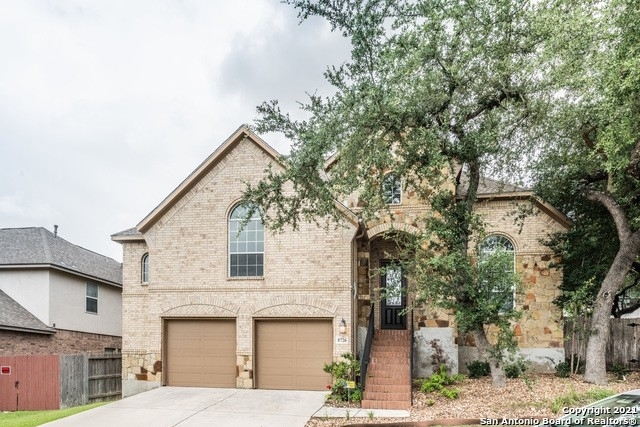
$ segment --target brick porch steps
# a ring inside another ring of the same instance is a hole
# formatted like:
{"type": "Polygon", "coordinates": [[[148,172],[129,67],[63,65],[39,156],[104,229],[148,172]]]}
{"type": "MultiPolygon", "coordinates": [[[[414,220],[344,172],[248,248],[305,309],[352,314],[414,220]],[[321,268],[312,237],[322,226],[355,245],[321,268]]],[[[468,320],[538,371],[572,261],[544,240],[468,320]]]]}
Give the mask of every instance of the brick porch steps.
{"type": "Polygon", "coordinates": [[[367,371],[367,378],[361,406],[365,409],[411,409],[411,387],[410,354],[411,349],[410,332],[405,330],[376,330],[372,344],[370,362],[367,371]]]}

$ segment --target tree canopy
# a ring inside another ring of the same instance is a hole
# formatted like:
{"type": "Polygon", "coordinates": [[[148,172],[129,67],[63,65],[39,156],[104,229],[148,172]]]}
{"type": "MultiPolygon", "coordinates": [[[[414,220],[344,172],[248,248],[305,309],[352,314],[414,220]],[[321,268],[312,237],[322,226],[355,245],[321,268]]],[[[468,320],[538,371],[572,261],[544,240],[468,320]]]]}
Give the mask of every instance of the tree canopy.
{"type": "Polygon", "coordinates": [[[573,295],[591,295],[592,321],[587,352],[585,379],[601,384],[606,381],[604,353],[609,331],[609,317],[620,302],[619,294],[636,281],[638,257],[640,249],[640,10],[638,2],[633,0],[586,1],[567,10],[563,31],[556,32],[547,50],[550,65],[549,80],[555,89],[556,105],[544,123],[547,136],[541,148],[542,155],[537,168],[537,191],[572,217],[575,227],[568,235],[555,239],[556,247],[565,257],[565,281],[566,299],[573,295]],[[578,292],[585,286],[588,292],[578,292]]]}
{"type": "MultiPolygon", "coordinates": [[[[640,249],[640,115],[640,10],[636,0],[575,1],[571,0],[520,1],[509,0],[288,0],[303,20],[312,16],[324,18],[352,44],[351,60],[327,69],[325,75],[336,91],[330,98],[311,95],[301,106],[310,118],[295,121],[272,100],[258,107],[257,131],[281,132],[293,143],[290,156],[282,159],[284,168],[272,169],[265,180],[247,188],[245,198],[262,206],[268,226],[275,228],[340,216],[335,200],[355,192],[363,202],[360,213],[363,222],[385,209],[383,182],[389,170],[404,177],[404,184],[430,203],[434,214],[425,219],[425,231],[407,246],[413,248],[413,274],[417,276],[418,294],[454,311],[459,325],[475,335],[477,345],[491,360],[495,384],[504,383],[499,347],[489,346],[483,325],[494,324],[505,330],[504,342],[509,344],[508,321],[517,318],[517,310],[502,311],[503,303],[493,302],[482,277],[482,265],[475,257],[474,238],[483,234],[482,220],[472,211],[482,174],[516,177],[515,173],[540,158],[535,167],[539,193],[573,217],[577,227],[563,240],[557,240],[556,248],[565,254],[566,283],[583,283],[587,275],[599,290],[593,305],[596,332],[592,352],[597,354],[608,331],[608,317],[615,293],[619,291],[640,249]],[[579,233],[594,244],[614,230],[618,238],[599,246],[603,255],[599,264],[578,268],[585,256],[579,233]],[[462,170],[466,176],[460,198],[445,183],[462,170]]],[[[587,359],[587,367],[599,366],[592,380],[600,382],[605,363],[587,359]]]]}

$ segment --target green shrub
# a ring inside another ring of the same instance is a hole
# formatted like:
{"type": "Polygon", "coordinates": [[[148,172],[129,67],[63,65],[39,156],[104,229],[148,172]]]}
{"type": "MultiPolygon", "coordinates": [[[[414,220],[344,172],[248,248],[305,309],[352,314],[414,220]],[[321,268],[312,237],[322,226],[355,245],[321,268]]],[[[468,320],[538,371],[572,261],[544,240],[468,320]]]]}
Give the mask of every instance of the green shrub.
{"type": "Polygon", "coordinates": [[[442,364],[437,372],[430,376],[429,378],[422,380],[421,391],[428,393],[439,391],[442,395],[452,399],[458,398],[459,391],[453,388],[447,388],[448,386],[456,384],[460,382],[464,379],[464,376],[459,374],[453,375],[449,375],[446,365],[442,364]]]}
{"type": "Polygon", "coordinates": [[[571,369],[570,362],[564,361],[566,362],[561,362],[556,365],[555,370],[555,375],[559,377],[565,378],[569,377],[571,373],[571,369]]]}
{"type": "Polygon", "coordinates": [[[325,364],[323,370],[332,375],[333,384],[329,386],[331,393],[329,397],[341,401],[350,401],[359,402],[362,398],[362,394],[361,390],[357,388],[353,389],[347,389],[347,381],[355,381],[360,374],[360,363],[352,353],[346,353],[341,355],[344,360],[335,361],[330,364],[325,364]]]}
{"type": "Polygon", "coordinates": [[[446,397],[450,399],[457,399],[459,396],[459,390],[455,388],[445,388],[441,390],[441,394],[446,397]]]}
{"type": "Polygon", "coordinates": [[[469,372],[469,378],[478,378],[488,376],[490,375],[490,367],[489,362],[476,360],[476,361],[471,362],[466,365],[469,372]]]}
{"type": "Polygon", "coordinates": [[[519,378],[525,375],[527,370],[527,366],[524,360],[520,358],[516,359],[511,359],[504,364],[504,368],[505,374],[507,378],[519,378]]]}
{"type": "Polygon", "coordinates": [[[626,379],[626,375],[629,371],[625,366],[619,363],[617,363],[612,366],[611,365],[610,372],[611,372],[615,374],[617,379],[620,380],[624,380],[626,379]]]}

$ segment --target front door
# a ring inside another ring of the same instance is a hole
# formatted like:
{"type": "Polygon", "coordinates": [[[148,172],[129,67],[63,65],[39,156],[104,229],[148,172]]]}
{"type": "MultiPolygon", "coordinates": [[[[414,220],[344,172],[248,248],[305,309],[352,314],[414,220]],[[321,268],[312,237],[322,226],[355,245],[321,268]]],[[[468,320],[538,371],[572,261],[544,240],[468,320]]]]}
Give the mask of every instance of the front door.
{"type": "Polygon", "coordinates": [[[406,329],[406,279],[403,274],[401,266],[388,261],[383,261],[381,264],[382,269],[380,277],[381,281],[381,329],[406,329]]]}

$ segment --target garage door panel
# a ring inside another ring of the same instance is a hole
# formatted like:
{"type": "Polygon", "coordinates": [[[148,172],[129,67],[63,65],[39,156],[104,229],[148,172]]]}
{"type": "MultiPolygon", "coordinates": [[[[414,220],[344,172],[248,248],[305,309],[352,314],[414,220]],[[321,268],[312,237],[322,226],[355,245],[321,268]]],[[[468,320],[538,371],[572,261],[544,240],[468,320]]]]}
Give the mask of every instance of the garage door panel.
{"type": "Polygon", "coordinates": [[[221,387],[235,387],[236,377],[236,342],[235,321],[224,319],[173,319],[166,322],[166,342],[167,366],[166,377],[167,385],[182,386],[221,387]]]}
{"type": "Polygon", "coordinates": [[[261,320],[256,322],[256,384],[258,388],[277,389],[324,390],[331,382],[331,376],[323,371],[324,364],[332,362],[332,321],[326,320],[286,319],[288,320],[261,320]]]}

